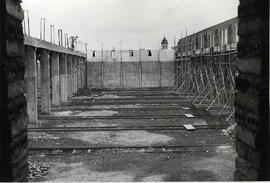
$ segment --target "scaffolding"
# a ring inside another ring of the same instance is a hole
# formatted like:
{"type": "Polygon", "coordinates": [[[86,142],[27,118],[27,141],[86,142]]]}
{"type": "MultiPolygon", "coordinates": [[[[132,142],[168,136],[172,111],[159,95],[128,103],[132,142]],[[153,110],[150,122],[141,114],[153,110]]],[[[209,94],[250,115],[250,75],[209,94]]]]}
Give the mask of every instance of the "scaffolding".
{"type": "Polygon", "coordinates": [[[192,104],[198,107],[205,107],[207,111],[209,111],[214,108],[218,111],[220,117],[225,115],[227,123],[233,116],[235,111],[234,107],[235,89],[236,66],[235,65],[237,58],[237,53],[234,49],[233,51],[210,53],[181,57],[176,60],[177,74],[175,87],[173,89],[177,94],[182,96],[192,101],[192,104]],[[227,113],[223,114],[226,110],[229,114],[227,113]]]}

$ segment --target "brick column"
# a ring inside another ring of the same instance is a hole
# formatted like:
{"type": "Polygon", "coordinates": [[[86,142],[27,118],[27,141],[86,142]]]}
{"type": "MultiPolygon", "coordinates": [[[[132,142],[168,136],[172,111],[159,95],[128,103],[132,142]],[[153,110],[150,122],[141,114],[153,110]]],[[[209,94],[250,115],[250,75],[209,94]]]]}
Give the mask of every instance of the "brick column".
{"type": "Polygon", "coordinates": [[[44,49],[42,49],[40,53],[40,57],[41,73],[41,112],[44,114],[50,114],[51,107],[50,90],[50,70],[49,55],[49,51],[44,49]]]}
{"type": "Polygon", "coordinates": [[[51,71],[52,77],[51,75],[52,85],[52,105],[55,106],[60,106],[60,88],[59,71],[59,53],[53,52],[51,52],[51,71]]]}
{"type": "Polygon", "coordinates": [[[67,82],[68,80],[67,85],[67,92],[68,90],[67,94],[68,98],[72,97],[72,84],[73,86],[72,77],[72,57],[71,55],[67,55],[67,82]]]}
{"type": "Polygon", "coordinates": [[[239,33],[240,41],[238,46],[239,58],[237,65],[240,74],[237,78],[236,87],[237,91],[235,104],[236,108],[236,120],[238,124],[236,138],[237,138],[236,147],[238,155],[236,162],[236,166],[237,170],[235,174],[235,179],[238,180],[250,181],[263,180],[270,180],[269,143],[269,105],[268,101],[269,95],[269,37],[268,33],[269,29],[269,16],[268,12],[269,4],[269,0],[240,0],[239,13],[239,33]]]}
{"type": "Polygon", "coordinates": [[[27,155],[28,157],[27,146],[27,126],[28,122],[26,102],[25,94],[26,84],[24,76],[25,76],[24,56],[24,44],[23,40],[24,38],[22,28],[23,12],[20,5],[20,1],[6,0],[1,0],[0,3],[0,75],[0,182],[20,182],[27,181],[28,170],[27,155]]]}
{"type": "Polygon", "coordinates": [[[67,97],[68,99],[67,95],[68,91],[66,90],[68,90],[67,85],[67,55],[65,54],[60,54],[60,99],[61,103],[63,103],[67,102],[67,97]]]}
{"type": "Polygon", "coordinates": [[[37,67],[36,52],[36,48],[28,46],[26,46],[25,49],[25,73],[26,84],[27,100],[27,110],[30,124],[31,123],[36,123],[38,120],[37,98],[37,88],[38,90],[37,83],[37,67]]]}

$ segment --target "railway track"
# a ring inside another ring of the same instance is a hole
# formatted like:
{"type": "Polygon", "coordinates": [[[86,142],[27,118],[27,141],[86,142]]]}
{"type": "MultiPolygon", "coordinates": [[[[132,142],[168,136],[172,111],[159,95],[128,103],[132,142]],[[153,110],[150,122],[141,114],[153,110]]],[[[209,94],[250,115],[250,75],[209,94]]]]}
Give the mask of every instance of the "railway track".
{"type": "MultiPolygon", "coordinates": [[[[180,118],[178,119],[184,118],[188,118],[184,115],[160,115],[156,114],[158,115],[141,116],[137,115],[139,116],[133,115],[134,116],[129,115],[103,116],[57,116],[45,115],[41,115],[39,116],[39,120],[53,120],[66,119],[70,119],[74,120],[74,119],[78,120],[97,119],[171,119],[180,118]]],[[[194,116],[195,120],[196,118],[200,119],[198,118],[219,119],[226,119],[227,117],[227,115],[214,115],[208,114],[210,115],[206,115],[194,116]]]]}
{"type": "Polygon", "coordinates": [[[222,151],[222,152],[226,151],[230,152],[234,151],[233,144],[229,143],[227,144],[215,144],[199,146],[179,146],[172,145],[160,146],[156,145],[152,146],[105,146],[99,147],[93,146],[85,147],[75,147],[77,148],[69,147],[29,147],[28,149],[30,154],[34,154],[35,155],[39,153],[49,155],[62,154],[66,154],[70,153],[71,154],[88,153],[92,153],[98,151],[109,151],[114,153],[117,152],[133,152],[154,153],[162,153],[177,152],[181,153],[188,152],[218,152],[222,151]]]}
{"type": "MultiPolygon", "coordinates": [[[[187,130],[183,127],[185,126],[122,126],[120,127],[63,127],[43,128],[28,128],[28,131],[31,132],[78,132],[97,131],[128,131],[133,130],[131,131],[140,130],[155,131],[174,130],[187,130]]],[[[197,130],[201,130],[224,129],[228,127],[228,125],[193,125],[196,129],[197,130]]]]}

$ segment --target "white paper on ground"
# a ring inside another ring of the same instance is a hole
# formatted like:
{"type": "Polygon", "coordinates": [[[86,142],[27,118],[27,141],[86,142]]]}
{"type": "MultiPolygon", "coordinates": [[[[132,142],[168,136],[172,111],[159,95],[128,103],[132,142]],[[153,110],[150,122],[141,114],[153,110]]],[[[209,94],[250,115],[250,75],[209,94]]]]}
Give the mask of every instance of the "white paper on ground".
{"type": "Polygon", "coordinates": [[[196,117],[191,114],[186,114],[184,115],[189,118],[193,118],[196,117]]]}
{"type": "Polygon", "coordinates": [[[196,129],[193,125],[187,124],[189,125],[183,125],[186,130],[196,130],[196,129]]]}

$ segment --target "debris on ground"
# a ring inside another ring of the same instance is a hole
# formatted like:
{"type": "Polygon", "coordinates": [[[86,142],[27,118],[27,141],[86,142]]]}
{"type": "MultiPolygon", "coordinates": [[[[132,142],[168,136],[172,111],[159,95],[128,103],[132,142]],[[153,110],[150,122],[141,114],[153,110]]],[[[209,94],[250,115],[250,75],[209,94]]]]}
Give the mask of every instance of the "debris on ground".
{"type": "Polygon", "coordinates": [[[186,114],[184,115],[188,118],[194,118],[195,116],[191,114],[186,114]]]}
{"type": "Polygon", "coordinates": [[[50,168],[50,166],[43,163],[31,162],[28,163],[29,170],[29,174],[28,179],[31,180],[32,178],[45,176],[47,175],[50,168]]]}
{"type": "Polygon", "coordinates": [[[190,124],[186,124],[188,125],[183,125],[185,129],[189,131],[193,131],[197,129],[192,125],[190,124]]]}
{"type": "Polygon", "coordinates": [[[237,125],[236,123],[232,125],[226,129],[225,129],[221,131],[225,134],[224,135],[228,136],[235,137],[235,132],[237,125]]]}

